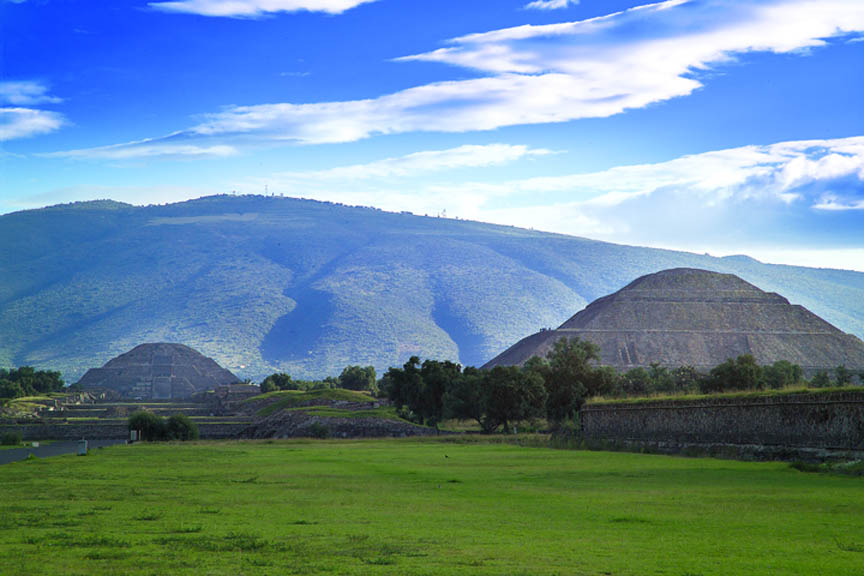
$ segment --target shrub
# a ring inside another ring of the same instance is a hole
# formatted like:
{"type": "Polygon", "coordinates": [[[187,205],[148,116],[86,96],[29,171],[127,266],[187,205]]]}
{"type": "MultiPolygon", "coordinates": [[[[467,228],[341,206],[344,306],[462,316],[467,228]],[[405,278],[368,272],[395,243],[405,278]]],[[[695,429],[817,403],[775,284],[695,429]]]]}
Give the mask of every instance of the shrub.
{"type": "Polygon", "coordinates": [[[811,386],[815,388],[825,388],[831,386],[831,379],[828,373],[824,371],[820,371],[815,374],[810,383],[811,386]]]}
{"type": "Polygon", "coordinates": [[[160,417],[150,412],[142,411],[135,411],[129,418],[128,423],[129,430],[139,430],[142,434],[142,440],[149,441],[158,441],[166,439],[167,435],[167,430],[164,420],[160,417]]]}
{"type": "Polygon", "coordinates": [[[342,388],[359,391],[369,391],[376,395],[378,391],[375,370],[373,366],[361,367],[363,366],[348,366],[342,372],[339,377],[339,384],[342,388]]]}
{"type": "Polygon", "coordinates": [[[839,365],[834,370],[834,382],[836,386],[847,386],[852,384],[854,376],[854,373],[843,365],[839,365]]]}
{"type": "Polygon", "coordinates": [[[197,424],[184,414],[176,414],[169,417],[165,426],[167,438],[173,440],[177,440],[186,441],[199,439],[200,435],[197,424]]]}
{"type": "Polygon", "coordinates": [[[330,433],[329,428],[325,425],[318,422],[314,422],[310,427],[310,435],[314,438],[321,439],[325,439],[329,437],[330,433]]]}
{"type": "Polygon", "coordinates": [[[736,359],[729,359],[711,370],[708,378],[702,383],[701,390],[704,393],[722,392],[740,390],[761,389],[763,384],[763,370],[752,355],[739,355],[736,359]]]}
{"type": "Polygon", "coordinates": [[[261,389],[263,393],[279,390],[300,390],[304,388],[301,382],[293,380],[289,374],[285,373],[274,373],[263,380],[261,384],[261,389]]]}
{"type": "Polygon", "coordinates": [[[803,378],[803,372],[800,366],[796,365],[784,360],[779,360],[772,365],[764,367],[764,381],[769,388],[776,389],[780,389],[799,384],[803,378]]]}
{"type": "Polygon", "coordinates": [[[16,446],[21,444],[23,438],[22,434],[20,430],[14,430],[3,433],[0,437],[0,445],[9,446],[16,446]]]}

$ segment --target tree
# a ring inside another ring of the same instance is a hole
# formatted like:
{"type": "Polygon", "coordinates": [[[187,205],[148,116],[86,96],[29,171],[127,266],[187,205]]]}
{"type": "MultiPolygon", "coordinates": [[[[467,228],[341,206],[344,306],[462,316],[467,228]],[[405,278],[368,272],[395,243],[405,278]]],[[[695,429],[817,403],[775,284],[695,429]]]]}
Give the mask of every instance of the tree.
{"type": "Polygon", "coordinates": [[[377,393],[376,373],[373,366],[347,366],[342,372],[338,380],[339,386],[345,389],[361,391],[369,391],[374,394],[377,393]]]}
{"type": "Polygon", "coordinates": [[[825,388],[831,386],[831,379],[828,373],[820,370],[815,374],[810,383],[811,386],[817,388],[825,388]]]}
{"type": "Polygon", "coordinates": [[[22,433],[20,429],[15,429],[10,431],[4,432],[0,437],[0,445],[7,446],[16,446],[21,445],[23,437],[22,433]]]}
{"type": "Polygon", "coordinates": [[[707,379],[703,382],[702,391],[707,393],[737,390],[761,389],[763,384],[763,368],[757,364],[755,358],[751,355],[747,354],[738,356],[735,360],[729,359],[711,370],[707,379]]]}
{"type": "Polygon", "coordinates": [[[462,373],[460,378],[454,379],[447,388],[443,397],[444,413],[444,419],[474,420],[485,430],[485,418],[486,414],[483,390],[483,384],[484,372],[474,367],[467,367],[462,373]]]}
{"type": "Polygon", "coordinates": [[[299,390],[303,388],[300,383],[294,381],[290,375],[286,373],[275,373],[266,377],[261,384],[261,388],[262,392],[270,392],[278,390],[299,390]]]}
{"type": "Polygon", "coordinates": [[[675,388],[676,392],[684,392],[698,390],[700,383],[704,378],[704,374],[699,372],[696,368],[690,365],[686,365],[676,368],[673,372],[673,378],[675,382],[675,388]]]}
{"type": "Polygon", "coordinates": [[[834,381],[835,385],[840,386],[846,386],[851,385],[854,376],[853,372],[845,367],[845,365],[839,365],[834,370],[834,381]]]}
{"type": "Polygon", "coordinates": [[[510,431],[510,425],[525,420],[532,420],[542,416],[547,405],[547,395],[543,380],[538,374],[524,371],[514,366],[497,366],[483,376],[483,385],[482,402],[485,407],[484,431],[493,431],[502,425],[505,432],[510,431]]]}
{"type": "Polygon", "coordinates": [[[24,391],[20,384],[6,379],[0,379],[0,399],[10,399],[24,396],[24,391]]]}
{"type": "Polygon", "coordinates": [[[198,425],[184,414],[175,414],[169,417],[165,425],[166,437],[171,440],[178,440],[182,441],[195,440],[199,439],[200,435],[198,425]]]}
{"type": "Polygon", "coordinates": [[[271,380],[266,379],[261,383],[260,388],[261,392],[265,394],[268,393],[280,390],[277,384],[271,380]]]}
{"type": "Polygon", "coordinates": [[[36,370],[28,365],[9,370],[0,370],[0,382],[5,381],[9,383],[0,387],[0,398],[11,398],[23,396],[47,394],[62,390],[64,385],[60,372],[36,370]]]}
{"type": "Polygon", "coordinates": [[[597,395],[604,381],[594,377],[594,366],[591,364],[599,359],[599,348],[591,342],[577,338],[569,339],[565,337],[557,340],[547,355],[548,368],[538,361],[534,361],[527,374],[542,375],[546,391],[546,411],[549,422],[556,427],[564,421],[573,419],[587,397],[597,395]]]}
{"type": "Polygon", "coordinates": [[[157,415],[147,411],[141,410],[133,413],[128,420],[128,429],[141,431],[142,439],[146,441],[158,441],[166,439],[167,433],[166,426],[164,420],[157,415]]]}
{"type": "Polygon", "coordinates": [[[621,376],[620,385],[621,389],[626,396],[638,396],[645,395],[652,392],[652,386],[650,373],[644,367],[637,367],[627,371],[624,375],[621,376]]]}
{"type": "Polygon", "coordinates": [[[763,379],[766,386],[772,389],[780,389],[800,384],[803,378],[803,372],[800,366],[784,360],[779,360],[772,365],[764,367],[763,372],[763,379]]]}
{"type": "Polygon", "coordinates": [[[414,417],[419,417],[419,408],[421,401],[423,383],[419,367],[420,360],[417,356],[413,356],[400,368],[390,367],[385,376],[387,383],[388,397],[400,412],[405,408],[414,413],[414,417]]]}
{"type": "Polygon", "coordinates": [[[589,375],[589,383],[587,389],[595,391],[596,396],[613,396],[617,394],[620,386],[619,382],[620,378],[616,370],[610,366],[597,366],[589,375]]]}
{"type": "Polygon", "coordinates": [[[448,388],[452,387],[454,383],[462,377],[461,365],[448,361],[426,360],[422,363],[420,374],[422,385],[419,404],[415,412],[421,416],[426,423],[436,427],[443,420],[444,412],[444,396],[448,388]]]}
{"type": "Polygon", "coordinates": [[[649,379],[651,388],[651,392],[658,392],[665,393],[674,392],[676,388],[673,375],[668,368],[656,362],[649,364],[649,379]]]}

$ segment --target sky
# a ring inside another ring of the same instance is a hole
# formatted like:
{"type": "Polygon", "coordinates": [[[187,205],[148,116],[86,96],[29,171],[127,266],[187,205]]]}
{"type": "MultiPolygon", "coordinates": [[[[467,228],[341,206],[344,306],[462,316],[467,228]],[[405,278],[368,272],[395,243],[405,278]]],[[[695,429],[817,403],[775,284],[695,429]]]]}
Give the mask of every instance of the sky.
{"type": "Polygon", "coordinates": [[[90,0],[0,0],[0,214],[78,200],[111,198],[141,206],[223,193],[276,194],[512,225],[609,241],[722,255],[747,254],[765,262],[864,270],[864,0],[671,0],[655,3],[615,0],[203,0],[94,2],[90,0]]]}

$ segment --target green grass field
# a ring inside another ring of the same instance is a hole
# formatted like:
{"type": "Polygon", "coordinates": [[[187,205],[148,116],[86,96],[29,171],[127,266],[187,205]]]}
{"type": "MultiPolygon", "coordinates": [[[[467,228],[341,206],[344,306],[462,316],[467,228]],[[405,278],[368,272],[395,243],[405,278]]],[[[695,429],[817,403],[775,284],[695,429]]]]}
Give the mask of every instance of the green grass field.
{"type": "Polygon", "coordinates": [[[800,472],[783,463],[754,463],[633,454],[558,450],[498,443],[427,440],[376,441],[319,441],[239,442],[119,446],[92,452],[88,457],[67,456],[0,466],[0,575],[194,574],[199,575],[365,574],[613,575],[864,574],[864,479],[800,472]]]}

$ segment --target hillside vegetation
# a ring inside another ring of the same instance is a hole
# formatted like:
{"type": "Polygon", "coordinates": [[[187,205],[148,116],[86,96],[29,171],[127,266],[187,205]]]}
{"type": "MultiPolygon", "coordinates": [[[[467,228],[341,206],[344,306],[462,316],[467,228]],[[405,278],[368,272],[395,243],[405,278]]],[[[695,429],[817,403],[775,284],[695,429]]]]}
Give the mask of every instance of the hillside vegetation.
{"type": "Polygon", "coordinates": [[[589,302],[620,288],[641,275],[672,267],[694,267],[734,273],[765,290],[778,292],[849,332],[864,336],[864,273],[765,265],[745,257],[724,258],[610,244],[579,238],[472,222],[391,213],[298,199],[217,196],[165,206],[136,207],[109,201],[72,204],[0,216],[0,366],[27,365],[61,370],[67,382],[142,342],[178,342],[190,345],[240,376],[256,378],[279,371],[310,378],[336,374],[347,364],[374,365],[380,372],[415,355],[480,365],[523,337],[545,327],[556,327],[589,302]]]}

